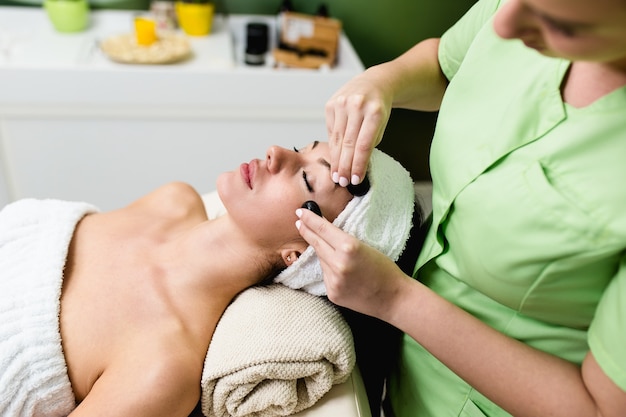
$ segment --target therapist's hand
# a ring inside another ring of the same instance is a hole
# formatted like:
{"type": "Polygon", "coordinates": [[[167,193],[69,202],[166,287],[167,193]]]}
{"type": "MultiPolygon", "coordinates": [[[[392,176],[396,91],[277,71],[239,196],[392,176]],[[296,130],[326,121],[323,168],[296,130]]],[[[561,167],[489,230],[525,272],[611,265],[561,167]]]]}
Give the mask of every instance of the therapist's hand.
{"type": "Polygon", "coordinates": [[[380,143],[391,112],[392,102],[392,95],[385,91],[387,86],[382,73],[375,68],[371,68],[352,79],[335,93],[328,101],[325,106],[326,123],[330,149],[331,174],[334,182],[344,187],[351,183],[356,185],[362,181],[366,172],[369,159],[374,147],[380,143]]]}
{"type": "Polygon", "coordinates": [[[411,281],[392,260],[382,253],[338,228],[328,221],[305,209],[301,209],[296,212],[299,218],[297,225],[301,235],[314,249],[320,261],[328,297],[333,303],[388,321],[391,308],[403,292],[402,287],[411,281]]]}

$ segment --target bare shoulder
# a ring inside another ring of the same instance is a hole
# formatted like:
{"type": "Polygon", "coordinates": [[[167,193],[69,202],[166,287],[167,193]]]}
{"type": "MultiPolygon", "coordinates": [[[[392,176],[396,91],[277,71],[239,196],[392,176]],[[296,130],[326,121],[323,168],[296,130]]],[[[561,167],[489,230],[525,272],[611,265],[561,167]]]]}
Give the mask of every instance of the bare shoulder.
{"type": "Polygon", "coordinates": [[[158,188],[130,204],[128,208],[132,210],[136,209],[145,212],[149,211],[161,216],[173,218],[187,217],[191,215],[204,215],[205,211],[201,196],[191,185],[183,182],[170,182],[158,188]]]}
{"type": "Polygon", "coordinates": [[[188,417],[200,399],[200,381],[202,363],[198,364],[197,356],[189,349],[164,350],[165,345],[147,352],[131,352],[122,360],[112,363],[100,377],[88,395],[71,415],[73,417],[97,415],[102,416],[110,416],[131,415],[135,417],[188,417]]]}

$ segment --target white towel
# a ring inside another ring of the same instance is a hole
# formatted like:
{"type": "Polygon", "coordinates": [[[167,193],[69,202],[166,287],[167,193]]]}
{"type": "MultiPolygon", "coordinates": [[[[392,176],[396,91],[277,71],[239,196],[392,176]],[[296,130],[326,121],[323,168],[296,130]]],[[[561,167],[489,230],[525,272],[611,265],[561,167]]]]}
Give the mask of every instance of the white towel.
{"type": "MultiPolygon", "coordinates": [[[[409,172],[390,156],[375,148],[370,159],[368,171],[370,191],[362,197],[354,197],[334,221],[334,225],[382,252],[395,261],[399,258],[407,242],[412,225],[412,218],[415,205],[415,192],[409,172]]],[[[315,295],[326,295],[321,265],[312,246],[309,246],[295,262],[276,277],[274,281],[295,289],[300,289],[315,295]]]]}
{"type": "Polygon", "coordinates": [[[206,357],[202,377],[202,412],[209,417],[265,417],[290,415],[312,406],[334,385],[346,381],[355,365],[355,354],[351,331],[344,319],[335,307],[325,299],[275,284],[264,287],[252,287],[242,292],[229,306],[218,323],[206,357]]]}
{"type": "Polygon", "coordinates": [[[95,207],[82,203],[26,199],[8,205],[0,213],[0,416],[21,417],[59,417],[66,416],[75,408],[75,401],[68,375],[62,348],[59,324],[60,302],[64,268],[68,249],[76,224],[85,214],[95,211],[95,207]]]}

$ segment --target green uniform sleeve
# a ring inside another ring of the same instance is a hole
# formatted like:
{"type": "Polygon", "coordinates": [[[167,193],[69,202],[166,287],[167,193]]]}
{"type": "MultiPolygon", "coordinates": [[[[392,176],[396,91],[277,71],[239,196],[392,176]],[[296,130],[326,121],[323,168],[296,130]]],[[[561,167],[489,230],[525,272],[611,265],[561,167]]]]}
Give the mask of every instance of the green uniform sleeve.
{"type": "Polygon", "coordinates": [[[443,72],[449,80],[455,75],[476,35],[484,26],[487,21],[493,16],[500,4],[500,0],[479,0],[459,21],[443,34],[439,48],[439,61],[443,72]]]}
{"type": "Polygon", "coordinates": [[[608,377],[623,390],[626,391],[626,255],[622,260],[616,276],[606,289],[598,306],[588,334],[588,342],[595,359],[608,377]]]}

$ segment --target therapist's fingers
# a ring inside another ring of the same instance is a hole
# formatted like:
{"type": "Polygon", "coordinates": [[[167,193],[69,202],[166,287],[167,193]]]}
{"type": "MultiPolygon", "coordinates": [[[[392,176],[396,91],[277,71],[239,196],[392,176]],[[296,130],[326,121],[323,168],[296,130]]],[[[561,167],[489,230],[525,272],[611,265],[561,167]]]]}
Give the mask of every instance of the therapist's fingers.
{"type": "Polygon", "coordinates": [[[295,212],[299,218],[297,225],[301,236],[313,247],[322,267],[324,281],[328,291],[328,295],[331,299],[341,300],[354,284],[354,278],[363,276],[357,271],[360,267],[359,263],[362,259],[358,254],[365,244],[337,227],[325,219],[319,217],[307,210],[301,209],[295,212]]]}
{"type": "Polygon", "coordinates": [[[357,149],[359,139],[363,132],[362,128],[366,116],[364,113],[366,99],[365,95],[351,91],[348,85],[346,93],[341,91],[332,98],[329,102],[327,108],[329,107],[334,111],[335,119],[335,128],[332,134],[334,144],[331,147],[331,171],[333,174],[333,180],[344,187],[351,183],[359,184],[363,177],[364,167],[358,167],[356,171],[353,166],[353,162],[357,149]],[[342,137],[338,136],[343,133],[342,137]],[[340,123],[338,119],[342,119],[340,123]]]}
{"type": "MultiPolygon", "coordinates": [[[[355,173],[353,163],[357,149],[358,141],[363,121],[363,116],[359,113],[354,113],[348,118],[346,130],[342,143],[337,167],[336,171],[339,178],[338,183],[343,187],[355,182],[356,184],[360,183],[362,176],[359,180],[359,174],[355,173]]],[[[333,169],[331,164],[331,170],[333,169]]]]}
{"type": "Polygon", "coordinates": [[[333,97],[327,103],[325,107],[325,112],[330,154],[331,175],[334,182],[337,183],[339,182],[338,168],[342,150],[346,129],[348,117],[346,113],[345,102],[345,96],[333,97]]]}
{"type": "Polygon", "coordinates": [[[354,275],[363,276],[356,271],[362,267],[361,263],[363,250],[372,249],[359,240],[335,226],[327,220],[314,215],[308,210],[299,209],[295,212],[299,218],[297,226],[301,235],[314,249],[322,267],[325,282],[334,288],[338,288],[336,292],[340,293],[351,285],[351,281],[354,275]]]}
{"type": "Polygon", "coordinates": [[[327,128],[329,137],[331,174],[334,181],[342,186],[346,186],[351,183],[355,185],[360,183],[365,176],[372,150],[380,143],[390,115],[390,110],[381,99],[349,91],[345,92],[340,91],[327,102],[326,111],[327,128]]]}
{"type": "Polygon", "coordinates": [[[394,292],[395,284],[391,277],[403,277],[404,275],[394,262],[382,253],[338,228],[325,219],[320,218],[307,210],[300,210],[297,214],[300,218],[297,224],[301,235],[314,249],[322,267],[324,283],[327,291],[328,298],[335,303],[363,313],[375,316],[381,314],[381,308],[394,292]]]}
{"type": "Polygon", "coordinates": [[[363,119],[360,128],[353,154],[351,169],[351,183],[355,185],[359,184],[365,177],[370,158],[374,148],[381,142],[386,125],[387,119],[378,114],[374,114],[369,117],[363,119]]]}
{"type": "Polygon", "coordinates": [[[335,253],[335,248],[346,234],[340,229],[335,226],[326,219],[322,217],[314,215],[312,211],[304,209],[299,209],[295,211],[299,219],[296,224],[300,234],[314,249],[319,259],[326,257],[331,258],[335,253]]]}

